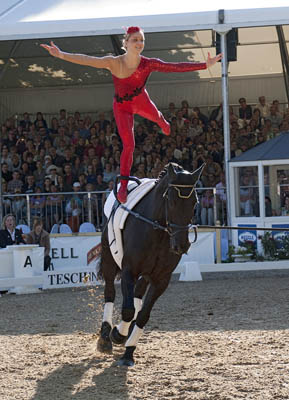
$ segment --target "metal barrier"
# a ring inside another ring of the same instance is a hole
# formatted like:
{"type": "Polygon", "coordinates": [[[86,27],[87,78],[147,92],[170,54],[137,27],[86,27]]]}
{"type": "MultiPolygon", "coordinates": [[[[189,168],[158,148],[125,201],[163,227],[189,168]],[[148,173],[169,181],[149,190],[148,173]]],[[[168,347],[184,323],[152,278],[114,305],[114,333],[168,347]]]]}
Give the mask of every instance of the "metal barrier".
{"type": "MultiPolygon", "coordinates": [[[[96,229],[100,231],[102,226],[103,214],[103,205],[110,192],[106,191],[96,191],[92,192],[70,192],[40,193],[5,195],[3,197],[3,216],[9,213],[15,214],[17,224],[26,224],[30,226],[34,216],[38,216],[43,218],[45,229],[49,231],[54,224],[66,223],[72,227],[73,232],[77,232],[79,225],[83,222],[89,222],[95,225],[96,229]]],[[[226,188],[204,187],[197,190],[199,201],[195,211],[195,222],[199,225],[216,225],[216,221],[221,221],[221,224],[226,224],[226,203],[223,196],[226,196],[226,188]],[[210,203],[206,208],[207,200],[207,195],[210,203]]]]}
{"type": "Polygon", "coordinates": [[[101,231],[103,220],[103,206],[107,197],[110,192],[106,191],[96,191],[92,192],[74,192],[40,193],[5,195],[3,197],[3,216],[9,213],[13,213],[16,218],[16,224],[25,224],[31,227],[33,217],[42,217],[45,229],[49,232],[54,224],[60,224],[64,223],[68,224],[73,232],[78,232],[80,224],[84,222],[89,222],[93,224],[97,231],[101,231]]]}

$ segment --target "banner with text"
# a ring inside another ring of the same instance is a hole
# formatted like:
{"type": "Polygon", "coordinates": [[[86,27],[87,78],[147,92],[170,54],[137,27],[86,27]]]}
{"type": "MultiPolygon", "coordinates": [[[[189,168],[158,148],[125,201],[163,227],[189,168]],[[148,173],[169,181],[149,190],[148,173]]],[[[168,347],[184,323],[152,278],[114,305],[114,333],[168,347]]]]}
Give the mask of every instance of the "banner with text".
{"type": "Polygon", "coordinates": [[[51,243],[51,250],[50,254],[51,258],[51,263],[55,271],[60,271],[63,269],[75,269],[82,268],[88,266],[93,267],[96,262],[100,252],[100,242],[101,238],[99,235],[93,236],[82,236],[78,236],[64,237],[51,237],[50,241],[51,243]]]}

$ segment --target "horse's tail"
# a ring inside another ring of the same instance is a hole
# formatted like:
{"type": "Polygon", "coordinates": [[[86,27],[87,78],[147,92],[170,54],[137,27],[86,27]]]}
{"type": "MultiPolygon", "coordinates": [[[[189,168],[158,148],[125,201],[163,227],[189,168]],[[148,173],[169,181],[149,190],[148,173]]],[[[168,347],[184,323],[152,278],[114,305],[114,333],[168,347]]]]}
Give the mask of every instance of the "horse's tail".
{"type": "Polygon", "coordinates": [[[100,256],[96,265],[96,272],[98,281],[105,281],[105,276],[113,274],[115,279],[120,280],[121,276],[121,270],[113,259],[110,263],[104,262],[105,255],[104,257],[104,255],[103,246],[100,253],[100,256]]]}

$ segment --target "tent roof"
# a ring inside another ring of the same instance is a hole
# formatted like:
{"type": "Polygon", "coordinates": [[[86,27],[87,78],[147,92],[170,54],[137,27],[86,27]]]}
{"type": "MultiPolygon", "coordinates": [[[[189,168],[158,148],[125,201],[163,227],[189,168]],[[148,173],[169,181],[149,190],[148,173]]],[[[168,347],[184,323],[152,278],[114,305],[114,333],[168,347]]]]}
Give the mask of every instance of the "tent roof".
{"type": "MultiPolygon", "coordinates": [[[[118,34],[123,32],[122,26],[138,25],[144,28],[146,32],[154,32],[210,29],[218,24],[218,10],[211,11],[211,2],[204,0],[199,5],[188,0],[180,2],[161,0],[109,0],[82,0],[80,4],[79,0],[48,0],[44,2],[37,0],[2,0],[0,7],[0,40],[77,36],[84,36],[114,34],[118,34]]],[[[257,8],[258,6],[263,7],[264,3],[259,0],[255,0],[253,9],[249,0],[243,0],[242,5],[243,9],[225,10],[225,23],[233,27],[280,25],[288,23],[289,15],[289,7],[277,7],[289,4],[284,0],[270,0],[265,3],[274,8],[257,8]]],[[[224,0],[218,2],[219,9],[224,8],[228,5],[232,9],[232,2],[224,0]]]]}
{"type": "Polygon", "coordinates": [[[230,160],[230,162],[243,162],[252,161],[271,160],[275,160],[288,159],[289,139],[289,132],[284,132],[278,136],[247,151],[241,154],[241,155],[230,160]]]}
{"type": "MultiPolygon", "coordinates": [[[[123,26],[138,25],[143,27],[146,34],[146,46],[143,54],[148,57],[157,57],[169,62],[190,61],[204,62],[208,51],[215,54],[213,29],[217,29],[218,12],[211,9],[211,1],[204,0],[198,4],[185,0],[180,3],[164,0],[80,0],[52,0],[0,0],[0,89],[51,87],[83,85],[95,85],[111,83],[111,77],[108,71],[75,65],[52,57],[38,44],[54,39],[59,47],[64,51],[99,56],[110,54],[117,55],[123,33],[123,26]]],[[[289,23],[289,7],[277,7],[288,4],[287,0],[267,0],[266,4],[274,8],[251,8],[250,0],[243,0],[242,5],[243,9],[225,10],[225,24],[219,27],[242,27],[239,31],[238,62],[229,64],[229,77],[245,75],[274,74],[282,73],[278,39],[274,25],[289,23]],[[266,56],[270,50],[270,57],[266,56]]],[[[213,81],[220,76],[220,64],[210,69],[180,74],[152,74],[150,81],[175,81],[207,78],[213,81]]],[[[219,0],[218,7],[234,7],[230,0],[219,0]]],[[[289,42],[289,26],[284,25],[285,38],[289,42]]],[[[264,2],[260,0],[255,0],[254,7],[262,6],[264,2]]]]}

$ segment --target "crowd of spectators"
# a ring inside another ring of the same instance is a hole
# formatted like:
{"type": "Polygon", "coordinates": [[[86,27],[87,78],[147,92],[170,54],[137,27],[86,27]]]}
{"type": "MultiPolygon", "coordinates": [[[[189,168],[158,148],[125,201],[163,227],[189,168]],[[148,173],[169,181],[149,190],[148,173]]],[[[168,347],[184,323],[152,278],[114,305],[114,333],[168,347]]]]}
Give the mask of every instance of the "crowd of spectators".
{"type": "MultiPolygon", "coordinates": [[[[121,144],[114,118],[100,111],[95,122],[90,116],[82,115],[77,111],[71,116],[63,108],[57,116],[48,121],[40,110],[33,121],[26,111],[16,124],[14,118],[7,119],[1,126],[1,144],[2,192],[5,196],[13,194],[14,199],[4,196],[4,212],[13,212],[18,222],[24,214],[26,199],[20,194],[32,194],[30,206],[32,216],[43,216],[44,211],[58,217],[63,209],[67,215],[74,216],[87,213],[87,196],[80,196],[78,192],[106,192],[95,196],[94,223],[101,224],[101,209],[108,192],[112,189],[114,178],[119,172],[121,144]],[[58,194],[72,192],[73,196],[67,197],[58,194]]],[[[171,102],[163,114],[171,124],[171,136],[164,136],[157,125],[147,120],[139,119],[135,126],[135,146],[132,174],[140,178],[156,178],[168,162],[176,162],[191,171],[206,163],[201,179],[198,183],[199,188],[210,188],[202,190],[203,196],[197,215],[198,222],[203,224],[214,223],[212,211],[212,187],[218,187],[217,193],[222,204],[219,209],[225,219],[225,205],[226,195],[222,188],[224,184],[224,148],[222,103],[207,115],[197,107],[190,107],[187,101],[183,100],[179,105],[171,102]]],[[[237,156],[243,152],[280,134],[281,131],[289,130],[289,111],[281,112],[278,100],[274,100],[271,104],[267,103],[265,97],[261,96],[255,106],[248,105],[245,98],[240,98],[238,107],[230,107],[231,157],[237,156]]]]}

